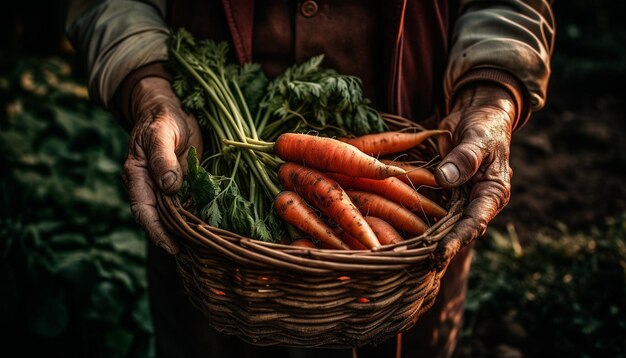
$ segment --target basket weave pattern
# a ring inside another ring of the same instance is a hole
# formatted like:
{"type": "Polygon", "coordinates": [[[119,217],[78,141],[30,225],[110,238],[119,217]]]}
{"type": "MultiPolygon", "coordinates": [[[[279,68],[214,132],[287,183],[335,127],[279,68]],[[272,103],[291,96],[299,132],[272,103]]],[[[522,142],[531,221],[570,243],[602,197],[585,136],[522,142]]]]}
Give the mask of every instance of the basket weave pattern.
{"type": "MultiPolygon", "coordinates": [[[[367,250],[359,251],[311,249],[258,241],[208,225],[192,214],[182,205],[176,196],[158,195],[158,206],[160,217],[170,231],[179,238],[180,250],[176,257],[177,266],[183,286],[192,304],[204,314],[215,329],[224,333],[237,335],[243,340],[256,345],[281,345],[303,347],[345,348],[379,343],[413,326],[421,314],[431,307],[438,292],[443,271],[434,270],[433,254],[438,243],[460,218],[464,202],[461,191],[456,190],[451,193],[448,203],[448,215],[438,221],[425,233],[397,244],[384,246],[376,251],[367,250]]],[[[397,118],[391,118],[391,127],[401,127],[402,123],[392,122],[397,118]]]]}
{"type": "Polygon", "coordinates": [[[433,304],[443,272],[435,272],[432,263],[432,254],[438,242],[459,218],[462,200],[455,201],[448,214],[422,235],[394,245],[385,246],[379,251],[351,251],[308,249],[257,241],[209,226],[185,210],[175,198],[162,195],[158,199],[161,215],[169,229],[180,237],[181,248],[176,260],[183,285],[194,306],[206,315],[213,327],[225,333],[234,334],[251,343],[258,345],[270,345],[275,344],[312,347],[351,347],[381,341],[409,328],[416,322],[417,318],[433,304]]]}

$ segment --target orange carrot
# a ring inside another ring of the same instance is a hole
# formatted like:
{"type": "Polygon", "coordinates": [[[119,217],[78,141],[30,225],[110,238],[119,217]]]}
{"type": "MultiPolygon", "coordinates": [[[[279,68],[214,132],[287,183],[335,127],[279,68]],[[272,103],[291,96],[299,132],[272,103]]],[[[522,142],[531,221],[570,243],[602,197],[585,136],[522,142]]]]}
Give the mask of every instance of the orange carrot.
{"type": "Polygon", "coordinates": [[[295,162],[326,172],[338,172],[347,175],[379,179],[406,173],[403,169],[391,165],[387,165],[349,145],[335,139],[310,135],[293,133],[284,133],[278,137],[274,145],[274,150],[277,156],[287,162],[295,162]]]}
{"type": "Polygon", "coordinates": [[[435,217],[440,218],[447,214],[446,210],[433,201],[418,192],[410,186],[399,179],[394,177],[378,180],[363,178],[352,177],[334,173],[328,175],[346,189],[354,189],[377,194],[401,205],[411,211],[421,214],[431,215],[435,217]]]}
{"type": "Polygon", "coordinates": [[[274,201],[274,207],[280,218],[320,241],[325,242],[337,249],[350,249],[347,245],[342,242],[329,226],[318,217],[315,213],[299,195],[292,191],[283,191],[277,195],[274,201]]]}
{"type": "MultiPolygon", "coordinates": [[[[368,248],[355,238],[349,234],[342,230],[336,233],[338,234],[341,240],[345,243],[353,250],[367,250],[368,248]]],[[[367,218],[365,218],[366,220],[367,222],[367,218]]]]}
{"type": "Polygon", "coordinates": [[[336,181],[332,180],[326,175],[314,169],[305,167],[296,163],[288,162],[281,165],[278,171],[278,175],[281,185],[287,190],[295,191],[301,195],[306,201],[336,223],[341,228],[356,238],[367,247],[371,249],[380,246],[380,243],[360,212],[350,200],[348,196],[336,181]]]}
{"type": "Polygon", "coordinates": [[[289,244],[292,246],[294,246],[306,248],[317,248],[317,247],[311,240],[303,238],[295,240],[289,244]]]}
{"type": "MultiPolygon", "coordinates": [[[[340,229],[334,231],[336,232],[336,233],[344,243],[348,245],[352,250],[368,250],[368,248],[355,238],[344,231],[340,229]]],[[[325,249],[334,249],[328,245],[324,243],[320,243],[320,248],[325,249]]]]}
{"type": "Polygon", "coordinates": [[[346,192],[354,203],[364,215],[368,216],[370,215],[378,217],[388,222],[395,228],[401,231],[412,234],[421,234],[428,229],[428,225],[417,216],[399,204],[378,195],[366,192],[353,190],[346,190],[346,192]]]}
{"type": "Polygon", "coordinates": [[[396,166],[406,170],[406,174],[395,176],[404,182],[417,188],[417,187],[421,185],[425,185],[431,187],[439,187],[432,172],[425,168],[416,166],[406,163],[395,160],[385,159],[378,159],[383,163],[396,166]]]}
{"type": "MultiPolygon", "coordinates": [[[[368,223],[372,228],[372,229],[377,236],[382,245],[395,244],[404,241],[402,237],[395,229],[392,225],[385,221],[377,217],[371,216],[366,216],[365,218],[368,223]]],[[[342,236],[341,239],[345,241],[342,236]]],[[[348,246],[352,246],[349,243],[348,246]]]]}
{"type": "Polygon", "coordinates": [[[374,156],[380,156],[390,154],[403,152],[412,148],[420,144],[426,139],[432,136],[443,134],[449,134],[450,132],[446,130],[424,130],[417,132],[385,132],[365,135],[354,138],[341,137],[337,140],[348,143],[356,147],[365,153],[374,156]]]}

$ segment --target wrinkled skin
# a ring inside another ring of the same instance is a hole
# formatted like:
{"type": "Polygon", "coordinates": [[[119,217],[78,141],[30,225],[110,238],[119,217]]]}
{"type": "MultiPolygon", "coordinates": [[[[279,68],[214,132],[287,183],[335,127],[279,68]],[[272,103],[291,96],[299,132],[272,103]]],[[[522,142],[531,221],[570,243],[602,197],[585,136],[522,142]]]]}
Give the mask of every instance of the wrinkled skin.
{"type": "Polygon", "coordinates": [[[131,210],[136,220],[147,232],[152,242],[172,255],[178,253],[178,245],[167,233],[157,213],[155,191],[160,190],[168,194],[173,194],[179,190],[183,181],[183,173],[187,170],[186,159],[188,150],[192,145],[202,154],[202,141],[200,129],[197,120],[184,112],[178,99],[167,80],[156,77],[149,77],[141,80],[134,88],[131,97],[131,113],[134,123],[130,136],[129,153],[124,165],[124,183],[129,193],[131,210]]]}
{"type": "Polygon", "coordinates": [[[483,84],[465,89],[457,95],[451,111],[448,116],[441,121],[439,128],[451,130],[453,138],[442,136],[438,140],[439,151],[443,159],[434,173],[438,184],[448,189],[460,186],[467,182],[471,184],[469,202],[462,217],[442,240],[435,253],[438,269],[443,269],[454,255],[464,246],[485,233],[488,223],[509,203],[512,170],[509,164],[510,145],[516,109],[513,100],[505,90],[497,85],[483,84]]]}

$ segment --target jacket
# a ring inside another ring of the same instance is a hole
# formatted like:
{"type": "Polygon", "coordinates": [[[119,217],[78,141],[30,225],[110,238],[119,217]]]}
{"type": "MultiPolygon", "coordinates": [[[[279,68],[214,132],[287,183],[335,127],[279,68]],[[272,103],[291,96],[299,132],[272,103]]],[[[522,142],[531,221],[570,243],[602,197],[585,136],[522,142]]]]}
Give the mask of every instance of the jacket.
{"type": "MultiPolygon", "coordinates": [[[[517,128],[529,118],[531,112],[542,108],[545,102],[550,71],[550,60],[554,45],[554,20],[550,3],[545,0],[522,1],[432,0],[394,0],[383,3],[383,22],[385,65],[387,96],[386,111],[418,120],[435,117],[446,110],[461,87],[476,81],[496,82],[509,90],[518,107],[517,128]]],[[[84,5],[69,12],[67,23],[68,33],[89,74],[89,90],[91,97],[110,109],[114,95],[128,75],[149,64],[167,60],[166,42],[170,27],[187,24],[199,16],[214,37],[230,41],[240,63],[252,61],[253,1],[241,0],[199,1],[200,9],[194,8],[192,2],[158,0],[142,1],[103,1],[95,6],[84,5]],[[194,9],[192,13],[180,11],[185,8],[194,9]]],[[[161,75],[154,68],[140,72],[140,76],[161,75]]]]}

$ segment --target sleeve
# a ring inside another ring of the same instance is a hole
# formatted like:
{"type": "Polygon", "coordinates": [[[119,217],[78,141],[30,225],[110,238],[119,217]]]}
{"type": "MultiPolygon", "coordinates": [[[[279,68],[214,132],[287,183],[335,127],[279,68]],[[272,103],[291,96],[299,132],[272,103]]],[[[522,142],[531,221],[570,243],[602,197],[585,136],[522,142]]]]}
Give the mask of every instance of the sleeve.
{"type": "Polygon", "coordinates": [[[545,102],[550,74],[550,61],[553,52],[555,30],[554,19],[550,2],[543,0],[460,0],[459,14],[452,33],[450,55],[444,82],[446,98],[449,105],[455,94],[465,85],[478,81],[488,81],[501,84],[510,92],[518,107],[517,129],[529,118],[531,112],[541,109],[545,102]]]}
{"type": "Polygon", "coordinates": [[[123,80],[132,72],[142,68],[150,68],[150,64],[161,62],[167,60],[167,42],[169,31],[165,22],[165,0],[137,1],[125,0],[92,1],[78,0],[70,5],[66,22],[66,30],[69,38],[75,48],[80,61],[88,73],[88,85],[90,97],[99,102],[106,108],[110,109],[113,97],[123,80]]]}

